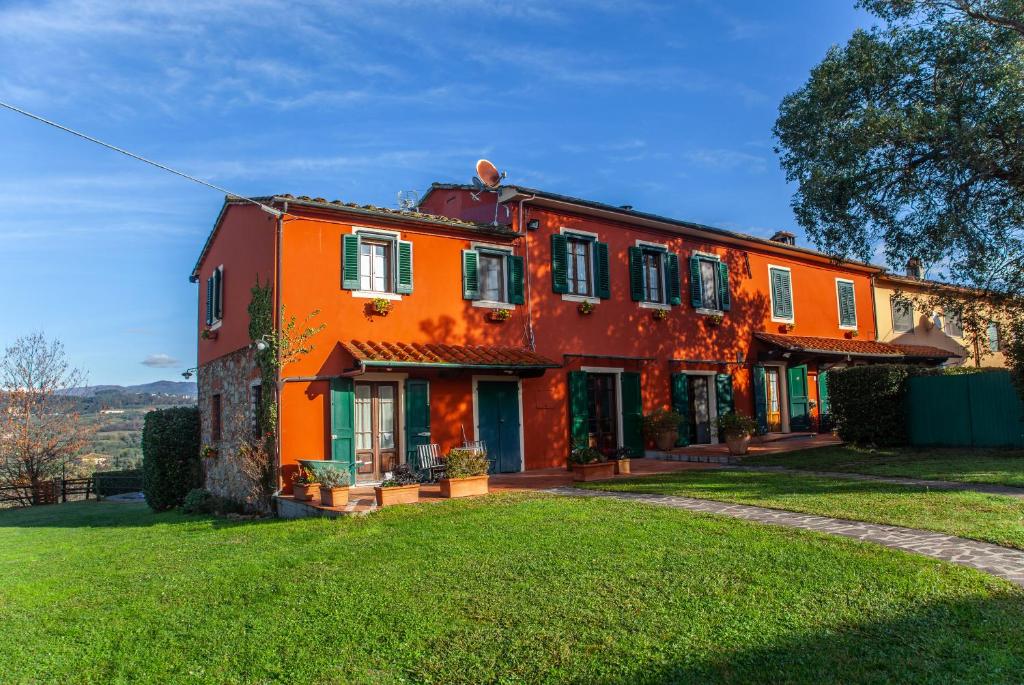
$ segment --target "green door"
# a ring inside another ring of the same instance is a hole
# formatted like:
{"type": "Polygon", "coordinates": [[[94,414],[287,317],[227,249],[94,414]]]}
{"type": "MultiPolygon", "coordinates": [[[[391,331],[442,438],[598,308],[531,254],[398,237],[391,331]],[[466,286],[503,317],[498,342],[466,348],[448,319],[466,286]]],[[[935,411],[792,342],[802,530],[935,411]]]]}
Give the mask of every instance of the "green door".
{"type": "Polygon", "coordinates": [[[623,447],[629,450],[630,457],[642,457],[644,453],[644,444],[642,432],[642,403],[641,378],[639,373],[631,372],[623,372],[620,377],[621,388],[623,433],[623,447]]]}
{"type": "Polygon", "coordinates": [[[807,381],[807,365],[801,365],[789,368],[787,374],[789,398],[790,420],[790,431],[810,431],[810,422],[808,388],[807,381]]]}
{"type": "Polygon", "coordinates": [[[768,432],[767,407],[766,372],[765,367],[761,366],[754,366],[752,370],[753,383],[752,383],[754,398],[755,413],[759,434],[764,434],[768,432]]]}
{"type": "Polygon", "coordinates": [[[690,442],[690,407],[688,381],[688,376],[683,373],[672,373],[671,378],[671,389],[672,409],[684,417],[679,425],[676,446],[688,446],[690,442]]]}
{"type": "Polygon", "coordinates": [[[832,430],[832,424],[830,412],[828,385],[828,371],[821,371],[818,375],[818,392],[819,398],[818,402],[819,424],[819,432],[828,432],[832,430]]]}
{"type": "Polygon", "coordinates": [[[354,434],[354,397],[353,380],[349,378],[332,378],[331,382],[330,403],[331,431],[331,459],[342,463],[348,468],[350,476],[350,483],[355,483],[356,473],[354,434]]]}
{"type": "Polygon", "coordinates": [[[485,443],[493,472],[504,473],[521,471],[523,464],[520,446],[520,424],[518,382],[480,381],[477,388],[478,408],[478,437],[485,443]]]}
{"type": "Polygon", "coordinates": [[[421,379],[408,379],[405,384],[405,411],[406,463],[418,465],[417,454],[417,446],[431,443],[431,432],[429,390],[429,381],[421,379]]]}

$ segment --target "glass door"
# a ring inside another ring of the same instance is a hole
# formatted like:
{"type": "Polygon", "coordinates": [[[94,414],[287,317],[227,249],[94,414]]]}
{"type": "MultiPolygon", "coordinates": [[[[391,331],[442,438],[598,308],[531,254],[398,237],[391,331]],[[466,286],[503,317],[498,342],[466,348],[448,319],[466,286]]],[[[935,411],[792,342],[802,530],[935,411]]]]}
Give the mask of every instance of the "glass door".
{"type": "Polygon", "coordinates": [[[616,398],[616,383],[614,374],[588,373],[587,378],[588,412],[588,430],[590,446],[607,454],[613,453],[618,448],[618,410],[616,398]]]}
{"type": "Polygon", "coordinates": [[[386,472],[393,470],[399,464],[397,446],[397,413],[396,408],[397,384],[388,382],[356,382],[354,389],[354,406],[355,452],[357,464],[357,481],[372,482],[381,480],[386,472]]]}

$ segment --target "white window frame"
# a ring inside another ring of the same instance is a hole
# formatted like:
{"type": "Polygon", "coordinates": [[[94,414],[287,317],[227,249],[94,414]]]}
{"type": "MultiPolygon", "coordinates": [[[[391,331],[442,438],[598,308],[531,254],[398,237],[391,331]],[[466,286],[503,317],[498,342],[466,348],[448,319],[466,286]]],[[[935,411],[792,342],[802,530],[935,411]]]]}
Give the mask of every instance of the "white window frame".
{"type": "MultiPolygon", "coordinates": [[[[691,259],[696,258],[708,261],[713,261],[721,264],[722,260],[720,255],[697,250],[691,251],[691,259]]],[[[721,308],[721,302],[719,302],[719,308],[715,309],[706,307],[695,308],[696,313],[707,316],[721,316],[725,314],[725,310],[721,308]]],[[[720,272],[715,273],[716,293],[716,299],[721,299],[718,290],[720,286],[720,272]]],[[[703,274],[701,274],[701,286],[703,295],[703,274]]]]}
{"type": "Polygon", "coordinates": [[[836,300],[839,325],[839,329],[844,330],[858,330],[859,319],[856,302],[856,285],[854,281],[850,279],[840,278],[836,277],[835,282],[836,300]],[[843,325],[842,320],[840,289],[840,283],[849,284],[853,292],[854,320],[853,325],[843,325]]]}
{"type": "MultiPolygon", "coordinates": [[[[507,301],[509,298],[508,289],[507,272],[503,274],[505,281],[503,287],[505,295],[506,301],[497,301],[480,299],[471,301],[471,306],[476,307],[490,309],[504,309],[512,311],[518,306],[507,301]]],[[[499,252],[509,256],[514,256],[514,250],[508,246],[481,242],[472,242],[469,248],[480,253],[481,251],[494,253],[499,252]]],[[[502,270],[507,269],[507,260],[502,270]]],[[[477,269],[479,274],[480,265],[478,261],[477,269]]]]}
{"type": "MultiPolygon", "coordinates": [[[[596,294],[596,276],[592,264],[590,282],[591,295],[585,296],[567,293],[563,293],[561,297],[563,301],[575,303],[582,303],[601,304],[601,299],[596,294]]],[[[600,235],[595,232],[561,226],[558,233],[568,238],[574,235],[587,238],[593,238],[594,242],[600,242],[600,235]]],[[[593,254],[591,254],[591,259],[593,262],[593,254]]]]}
{"type": "MultiPolygon", "coordinates": [[[[662,292],[666,301],[661,303],[642,300],[637,303],[641,308],[671,311],[672,305],[668,303],[667,270],[664,258],[661,265],[662,292]]],[[[652,248],[663,253],[663,256],[669,254],[669,246],[663,243],[659,243],[637,239],[634,245],[642,250],[645,248],[652,248]]]]}
{"type": "MultiPolygon", "coordinates": [[[[352,226],[352,234],[367,234],[366,237],[372,240],[374,236],[392,239],[391,254],[391,287],[395,289],[396,283],[397,255],[397,246],[403,235],[397,231],[364,226],[352,226]]],[[[404,296],[393,291],[389,292],[380,292],[360,289],[349,291],[354,298],[375,299],[382,299],[394,301],[401,301],[404,296]]],[[[361,255],[357,256],[361,261],[361,255]]]]}
{"type": "Polygon", "coordinates": [[[782,323],[795,323],[795,305],[794,288],[791,268],[779,265],[768,264],[770,307],[771,321],[782,323]],[[792,312],[792,316],[786,318],[775,316],[775,307],[774,290],[772,280],[772,269],[787,272],[789,276],[790,292],[790,304],[792,312]]]}

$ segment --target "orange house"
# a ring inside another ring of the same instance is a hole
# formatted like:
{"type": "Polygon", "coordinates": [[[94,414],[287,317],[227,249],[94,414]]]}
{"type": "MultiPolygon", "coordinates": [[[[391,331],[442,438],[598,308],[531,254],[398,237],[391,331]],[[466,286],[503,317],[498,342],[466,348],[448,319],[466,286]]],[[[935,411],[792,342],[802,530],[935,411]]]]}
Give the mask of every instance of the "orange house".
{"type": "MultiPolygon", "coordinates": [[[[880,269],[863,263],[836,263],[824,254],[794,245],[791,233],[767,240],[614,206],[513,186],[475,195],[467,186],[435,184],[415,211],[401,211],[286,195],[226,202],[191,277],[198,283],[199,380],[204,442],[228,453],[254,424],[255,408],[269,392],[277,393],[281,485],[300,458],[345,461],[358,481],[375,482],[400,462],[415,463],[417,445],[437,442],[443,451],[466,440],[484,440],[496,472],[563,466],[572,445],[584,442],[610,452],[621,448],[641,457],[648,449],[641,433],[642,415],[670,406],[682,413],[679,445],[718,442],[717,417],[733,410],[756,416],[763,431],[814,431],[827,426],[827,397],[822,376],[837,365],[909,359],[934,364],[947,358],[944,350],[877,343],[871,278],[880,269]],[[246,311],[256,282],[272,284],[275,309],[301,321],[315,309],[325,329],[313,338],[314,350],[280,370],[277,388],[261,388],[246,311]]],[[[224,459],[207,465],[208,487],[231,496],[244,496],[246,479],[224,459]]]]}

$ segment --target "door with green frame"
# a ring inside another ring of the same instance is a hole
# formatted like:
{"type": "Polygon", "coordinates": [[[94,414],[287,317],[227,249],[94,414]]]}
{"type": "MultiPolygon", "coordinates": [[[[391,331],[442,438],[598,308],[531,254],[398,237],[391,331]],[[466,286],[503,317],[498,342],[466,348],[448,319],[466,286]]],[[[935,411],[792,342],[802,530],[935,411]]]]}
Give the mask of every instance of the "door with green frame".
{"type": "Polygon", "coordinates": [[[523,457],[521,449],[521,424],[519,408],[519,385],[517,381],[479,381],[477,385],[477,401],[478,439],[485,443],[491,464],[491,473],[504,473],[517,472],[523,470],[523,457]]]}
{"type": "Polygon", "coordinates": [[[734,411],[733,384],[731,375],[726,373],[693,373],[679,372],[671,375],[671,389],[672,409],[683,416],[679,426],[676,446],[686,446],[692,444],[707,444],[713,442],[717,433],[716,421],[718,417],[734,411]]]}
{"type": "Polygon", "coordinates": [[[569,372],[568,376],[569,396],[570,449],[583,445],[593,447],[609,454],[613,453],[620,445],[633,457],[643,457],[642,416],[642,394],[640,374],[635,372],[604,372],[593,370],[569,372]],[[621,437],[618,431],[621,423],[621,437]]]}
{"type": "Polygon", "coordinates": [[[790,431],[807,431],[811,429],[810,402],[808,387],[808,369],[806,365],[790,367],[787,371],[787,388],[789,400],[790,431]]]}

